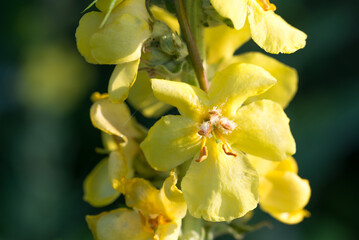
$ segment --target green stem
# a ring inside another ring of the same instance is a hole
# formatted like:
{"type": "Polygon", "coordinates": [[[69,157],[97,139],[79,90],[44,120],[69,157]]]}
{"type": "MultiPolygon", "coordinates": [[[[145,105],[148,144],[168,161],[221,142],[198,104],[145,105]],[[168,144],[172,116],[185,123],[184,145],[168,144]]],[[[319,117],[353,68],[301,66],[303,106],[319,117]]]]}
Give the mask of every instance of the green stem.
{"type": "Polygon", "coordinates": [[[200,86],[204,91],[208,92],[209,86],[208,81],[201,57],[204,57],[203,32],[203,28],[200,22],[201,2],[203,1],[197,0],[186,0],[187,5],[187,9],[190,17],[190,22],[189,22],[183,2],[183,0],[174,0],[175,5],[177,17],[179,21],[184,39],[186,41],[189,52],[189,56],[191,61],[198,80],[200,86]],[[199,44],[201,52],[201,56],[198,47],[197,49],[197,44],[199,44]],[[191,33],[193,29],[195,34],[191,33]]]}

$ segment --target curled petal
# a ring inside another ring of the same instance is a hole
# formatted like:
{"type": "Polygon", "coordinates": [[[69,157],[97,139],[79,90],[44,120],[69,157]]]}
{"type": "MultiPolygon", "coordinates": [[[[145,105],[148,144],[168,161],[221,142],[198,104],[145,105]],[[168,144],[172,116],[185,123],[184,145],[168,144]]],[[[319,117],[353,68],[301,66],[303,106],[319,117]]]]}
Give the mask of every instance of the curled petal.
{"type": "Polygon", "coordinates": [[[240,154],[236,157],[226,155],[222,149],[221,144],[218,144],[212,139],[208,141],[208,155],[207,159],[199,163],[195,161],[192,162],[185,176],[182,181],[182,190],[190,213],[195,217],[204,219],[208,221],[228,221],[242,216],[257,206],[258,198],[257,192],[258,186],[258,176],[256,172],[248,162],[244,155],[240,154]]]}
{"type": "Polygon", "coordinates": [[[197,125],[193,120],[185,117],[168,115],[168,116],[163,117],[150,129],[147,137],[141,144],[140,146],[144,153],[149,164],[155,169],[161,171],[165,171],[170,170],[181,164],[187,160],[192,159],[194,155],[200,151],[201,137],[197,134],[198,130],[197,125]]]}
{"type": "Polygon", "coordinates": [[[222,114],[228,117],[231,117],[235,115],[237,110],[247,98],[258,95],[266,91],[276,83],[276,79],[262,68],[251,64],[241,63],[243,64],[233,64],[218,72],[214,75],[209,92],[209,97],[211,100],[213,105],[219,105],[222,110],[222,114]]]}
{"type": "Polygon", "coordinates": [[[305,33],[293,27],[286,22],[279,16],[272,11],[264,11],[260,5],[255,1],[249,1],[249,6],[248,19],[250,26],[252,38],[257,44],[267,52],[276,54],[281,53],[292,53],[299,49],[303,48],[305,46],[307,37],[305,33]]]}
{"type": "Polygon", "coordinates": [[[176,107],[182,116],[186,116],[195,119],[200,119],[204,117],[203,114],[207,114],[208,97],[206,93],[202,90],[197,87],[192,86],[186,83],[165,80],[155,79],[151,79],[152,87],[155,97],[161,101],[162,101],[176,107]]]}
{"type": "Polygon", "coordinates": [[[226,137],[234,148],[253,155],[270,160],[277,161],[281,161],[294,154],[296,150],[296,146],[289,127],[289,120],[280,105],[268,100],[261,100],[242,107],[238,111],[234,119],[233,119],[237,125],[236,129],[226,137]]]}
{"type": "Polygon", "coordinates": [[[118,104],[114,103],[108,99],[100,99],[93,104],[90,110],[90,114],[91,120],[94,126],[99,129],[109,134],[115,135],[127,140],[127,138],[141,138],[142,134],[135,126],[136,122],[131,116],[129,109],[125,103],[118,104]]]}
{"type": "Polygon", "coordinates": [[[89,203],[93,206],[98,207],[102,207],[107,205],[113,202],[121,194],[115,190],[111,185],[111,184],[108,172],[108,165],[109,160],[107,158],[98,163],[97,165],[86,178],[84,182],[84,200],[89,203]]]}
{"type": "Polygon", "coordinates": [[[233,24],[235,29],[239,30],[240,29],[244,26],[247,15],[247,4],[248,0],[225,0],[227,1],[219,0],[210,0],[211,3],[215,9],[218,13],[220,15],[225,18],[227,18],[231,20],[233,24]]]}

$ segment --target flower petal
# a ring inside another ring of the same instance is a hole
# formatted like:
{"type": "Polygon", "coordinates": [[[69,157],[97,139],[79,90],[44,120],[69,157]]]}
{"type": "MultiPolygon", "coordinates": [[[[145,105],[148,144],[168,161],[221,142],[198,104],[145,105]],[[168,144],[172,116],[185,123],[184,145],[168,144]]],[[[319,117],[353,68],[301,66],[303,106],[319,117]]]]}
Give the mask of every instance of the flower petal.
{"type": "Polygon", "coordinates": [[[129,139],[128,143],[121,147],[117,150],[112,152],[109,157],[109,164],[108,169],[111,182],[113,188],[122,193],[126,190],[124,188],[127,179],[131,179],[134,175],[134,169],[133,162],[139,151],[139,146],[135,140],[129,139]]]}
{"type": "Polygon", "coordinates": [[[85,58],[87,62],[95,64],[98,64],[97,60],[92,56],[90,44],[89,40],[90,40],[92,36],[98,29],[103,19],[104,16],[105,15],[99,12],[89,12],[84,15],[80,20],[78,28],[76,30],[76,35],[75,33],[76,39],[77,47],[81,55],[85,58]]]}
{"type": "Polygon", "coordinates": [[[152,5],[150,9],[155,18],[167,24],[171,29],[172,30],[179,34],[180,32],[180,28],[179,23],[176,17],[168,12],[166,10],[155,5],[152,5]]]}
{"type": "Polygon", "coordinates": [[[195,154],[200,151],[200,145],[201,137],[197,134],[198,130],[197,125],[193,120],[185,117],[168,115],[168,116],[163,117],[150,129],[147,137],[141,144],[140,146],[144,153],[149,164],[155,169],[161,171],[171,170],[187,160],[192,159],[195,154]]]}
{"type": "Polygon", "coordinates": [[[107,205],[116,200],[120,193],[115,190],[111,185],[108,172],[108,159],[106,158],[99,162],[91,172],[86,178],[84,182],[84,200],[89,203],[93,206],[98,207],[102,207],[107,205]]]}
{"type": "Polygon", "coordinates": [[[108,99],[100,99],[93,104],[90,110],[90,114],[91,120],[94,126],[99,129],[109,134],[115,135],[127,140],[126,137],[131,138],[138,138],[142,137],[142,133],[135,127],[136,122],[131,116],[129,109],[125,103],[117,104],[112,102],[108,99]]]}
{"type": "Polygon", "coordinates": [[[242,216],[257,206],[258,198],[257,194],[258,184],[258,177],[256,172],[248,162],[245,155],[241,154],[237,157],[230,156],[226,155],[222,149],[221,145],[210,139],[207,144],[208,150],[208,155],[207,159],[200,163],[193,161],[182,181],[182,190],[190,213],[195,217],[204,219],[208,221],[228,221],[242,216]]]}
{"type": "Polygon", "coordinates": [[[110,6],[112,2],[116,2],[112,4],[114,4],[114,5],[113,9],[114,8],[123,1],[125,0],[99,0],[96,2],[96,6],[101,12],[105,12],[109,9],[109,5],[110,6]]]}
{"type": "Polygon", "coordinates": [[[185,217],[187,210],[187,206],[185,201],[183,195],[182,191],[178,189],[176,185],[177,183],[177,175],[173,172],[171,172],[170,176],[165,180],[161,189],[160,190],[160,197],[164,207],[166,214],[166,216],[173,220],[177,219],[181,219],[185,217]]]}
{"type": "Polygon", "coordinates": [[[248,41],[251,38],[249,26],[247,23],[241,30],[237,30],[224,25],[216,26],[218,27],[205,28],[205,36],[207,59],[207,63],[212,64],[218,63],[220,60],[224,60],[229,58],[233,55],[237,48],[238,48],[248,41]]]}
{"type": "Polygon", "coordinates": [[[258,95],[266,91],[276,83],[276,79],[262,68],[251,64],[241,63],[243,64],[233,64],[218,72],[214,75],[209,92],[209,97],[212,101],[212,105],[219,105],[222,110],[222,114],[228,117],[234,116],[237,110],[248,97],[258,95]]]}
{"type": "Polygon", "coordinates": [[[207,114],[208,97],[206,93],[202,90],[197,87],[192,86],[186,83],[165,80],[155,79],[151,79],[152,87],[155,97],[161,101],[162,101],[176,107],[183,117],[184,116],[189,117],[193,119],[199,119],[203,118],[205,114],[207,114]]]}
{"type": "Polygon", "coordinates": [[[305,217],[309,217],[311,213],[304,209],[301,209],[296,211],[290,212],[272,212],[270,213],[273,217],[282,222],[288,224],[296,224],[302,221],[305,217]]]}
{"type": "Polygon", "coordinates": [[[114,102],[119,103],[121,103],[125,101],[129,94],[130,89],[136,80],[138,68],[140,60],[141,59],[137,59],[137,60],[120,64],[117,65],[114,70],[109,81],[108,89],[109,95],[109,99],[114,102]]]}
{"type": "Polygon", "coordinates": [[[137,76],[137,78],[133,86],[131,87],[129,96],[127,100],[130,104],[132,106],[139,111],[146,117],[151,118],[149,117],[156,118],[161,116],[171,108],[171,106],[158,100],[154,95],[151,88],[150,79],[147,73],[148,72],[140,71],[137,76]]]}
{"type": "Polygon", "coordinates": [[[232,22],[235,28],[235,29],[239,30],[240,29],[244,26],[247,14],[247,4],[248,0],[225,0],[227,1],[219,0],[210,0],[211,3],[215,9],[221,17],[229,18],[232,22]]]}
{"type": "Polygon", "coordinates": [[[296,174],[292,172],[274,171],[266,175],[263,179],[261,178],[259,186],[260,206],[264,211],[278,215],[278,213],[287,213],[296,212],[302,210],[308,202],[310,197],[311,192],[309,184],[307,180],[301,178],[296,174]]]}
{"type": "Polygon", "coordinates": [[[275,85],[267,91],[260,95],[249,98],[245,103],[247,104],[251,102],[263,99],[268,99],[278,103],[284,108],[287,106],[294,96],[297,90],[298,80],[298,75],[296,70],[280,62],[275,59],[258,52],[251,52],[243,54],[236,56],[234,56],[227,61],[223,63],[221,67],[224,67],[234,63],[243,63],[254,64],[263,68],[271,74],[277,81],[275,85]]]}
{"type": "Polygon", "coordinates": [[[295,143],[289,127],[289,120],[280,105],[269,100],[263,100],[254,102],[239,109],[234,119],[233,119],[237,125],[236,129],[230,134],[226,136],[232,147],[241,151],[266,159],[276,161],[281,161],[294,154],[296,149],[295,143]]]}
{"type": "Polygon", "coordinates": [[[181,232],[181,221],[176,221],[178,222],[171,222],[164,224],[159,225],[158,228],[157,228],[153,239],[156,240],[178,240],[179,236],[181,232]]]}
{"type": "Polygon", "coordinates": [[[113,10],[105,24],[101,29],[96,26],[96,30],[89,40],[89,44],[93,58],[100,64],[117,64],[136,60],[136,59],[140,58],[142,45],[145,40],[150,37],[151,32],[147,21],[148,14],[147,13],[144,0],[127,0],[113,10]]]}
{"type": "Polygon", "coordinates": [[[248,20],[250,25],[252,38],[257,44],[267,52],[276,54],[279,53],[292,53],[299,49],[303,48],[305,46],[307,37],[305,33],[293,27],[287,23],[279,16],[272,11],[264,11],[260,5],[255,1],[249,1],[248,20]]]}
{"type": "Polygon", "coordinates": [[[109,212],[105,212],[95,216],[86,216],[86,220],[96,240],[148,240],[153,238],[153,234],[149,233],[145,231],[142,225],[140,215],[136,212],[132,210],[121,208],[109,212]]]}

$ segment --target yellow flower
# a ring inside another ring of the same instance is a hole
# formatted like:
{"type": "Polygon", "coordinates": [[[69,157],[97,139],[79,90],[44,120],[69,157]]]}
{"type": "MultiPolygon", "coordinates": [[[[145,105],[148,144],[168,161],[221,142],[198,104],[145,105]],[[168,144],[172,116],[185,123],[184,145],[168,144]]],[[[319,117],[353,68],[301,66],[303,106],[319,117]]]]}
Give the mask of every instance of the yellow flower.
{"type": "Polygon", "coordinates": [[[84,182],[84,200],[94,206],[99,207],[105,206],[113,202],[120,194],[124,192],[124,180],[131,179],[134,175],[134,165],[133,161],[140,149],[137,142],[143,138],[143,133],[140,127],[132,117],[128,108],[125,103],[119,104],[112,103],[105,95],[94,95],[96,102],[91,106],[90,114],[93,125],[103,131],[102,136],[103,143],[105,148],[104,151],[109,153],[109,156],[99,162],[86,178],[84,182]]]}
{"type": "Polygon", "coordinates": [[[298,170],[297,165],[294,158],[290,157],[279,163],[252,156],[248,156],[249,160],[258,172],[260,177],[259,186],[259,202],[263,211],[267,212],[275,218],[280,221],[287,224],[295,224],[301,222],[304,217],[308,217],[310,213],[304,209],[308,202],[311,194],[311,190],[308,181],[299,177],[297,174],[298,170]]]}
{"type": "Polygon", "coordinates": [[[181,191],[176,187],[177,177],[173,172],[165,181],[161,189],[159,190],[152,186],[151,183],[143,179],[133,179],[128,181],[126,185],[126,204],[134,209],[133,210],[122,208],[108,212],[105,212],[95,216],[87,216],[86,219],[95,239],[104,240],[177,240],[179,236],[181,227],[181,219],[185,216],[187,208],[181,191]]]}
{"type": "Polygon", "coordinates": [[[227,221],[242,216],[257,206],[257,187],[258,179],[256,171],[252,168],[243,152],[278,161],[285,159],[295,153],[295,143],[290,131],[287,118],[280,105],[268,100],[255,101],[247,105],[243,105],[246,99],[264,92],[274,85],[276,81],[268,72],[256,65],[244,64],[234,64],[217,73],[214,77],[208,94],[196,87],[183,83],[164,80],[152,79],[152,87],[155,95],[158,99],[176,107],[182,116],[165,116],[151,128],[146,139],[141,143],[141,147],[150,165],[156,169],[162,171],[172,169],[188,160],[196,159],[191,164],[181,184],[185,199],[191,215],[213,221],[227,221]]]}
{"type": "MultiPolygon", "coordinates": [[[[145,5],[145,0],[124,0],[115,2],[116,6],[111,12],[103,26],[101,24],[107,14],[104,12],[90,12],[85,14],[81,19],[78,27],[76,33],[77,46],[79,51],[89,63],[100,64],[119,64],[134,61],[140,58],[142,45],[145,40],[150,37],[150,29],[147,21],[149,17],[145,5]]],[[[106,10],[109,1],[99,1],[97,5],[101,10],[106,10]]]]}
{"type": "Polygon", "coordinates": [[[304,47],[306,43],[306,34],[285,22],[281,17],[274,13],[276,7],[267,0],[209,0],[218,13],[222,16],[231,20],[235,29],[240,30],[248,24],[251,37],[258,45],[266,51],[272,53],[291,53],[304,47]]]}

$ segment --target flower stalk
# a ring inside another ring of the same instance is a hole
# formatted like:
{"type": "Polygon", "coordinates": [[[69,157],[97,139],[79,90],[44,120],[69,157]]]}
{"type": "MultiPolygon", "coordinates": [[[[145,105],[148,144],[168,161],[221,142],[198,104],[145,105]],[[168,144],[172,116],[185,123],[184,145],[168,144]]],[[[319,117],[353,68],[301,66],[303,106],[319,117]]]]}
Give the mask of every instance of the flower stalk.
{"type": "MultiPolygon", "coordinates": [[[[190,9],[193,14],[189,14],[191,17],[189,22],[183,1],[184,0],[175,0],[174,3],[175,3],[176,13],[181,29],[183,36],[188,48],[189,52],[189,56],[196,74],[197,78],[200,88],[207,92],[208,92],[209,86],[208,80],[197,44],[200,42],[203,42],[203,28],[198,21],[198,16],[197,12],[200,1],[187,1],[188,5],[187,8],[190,9]]],[[[202,55],[204,55],[204,48],[203,44],[199,44],[201,51],[202,55]]]]}

